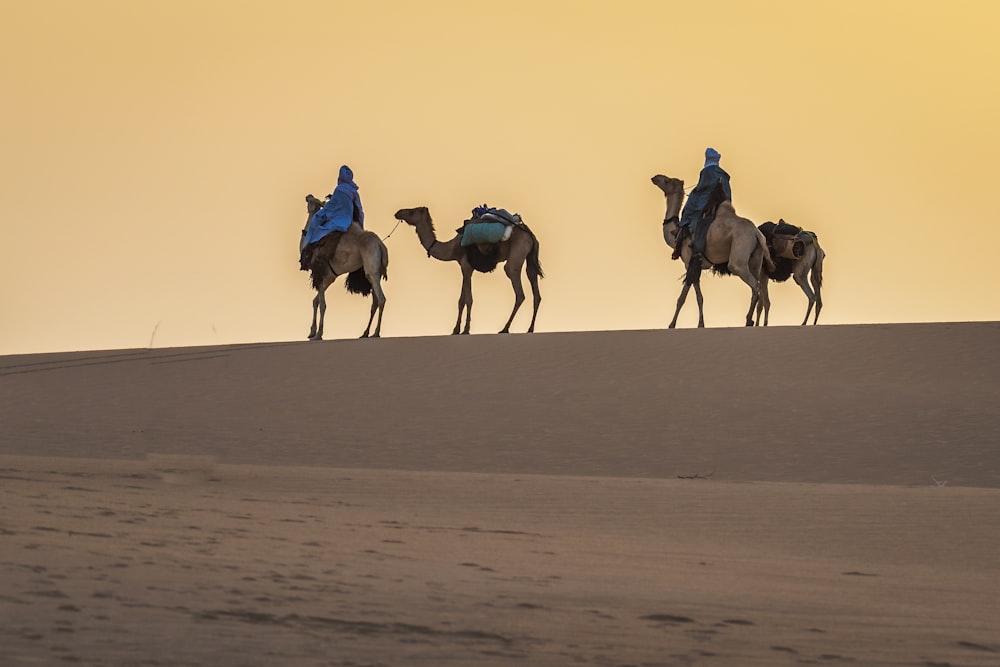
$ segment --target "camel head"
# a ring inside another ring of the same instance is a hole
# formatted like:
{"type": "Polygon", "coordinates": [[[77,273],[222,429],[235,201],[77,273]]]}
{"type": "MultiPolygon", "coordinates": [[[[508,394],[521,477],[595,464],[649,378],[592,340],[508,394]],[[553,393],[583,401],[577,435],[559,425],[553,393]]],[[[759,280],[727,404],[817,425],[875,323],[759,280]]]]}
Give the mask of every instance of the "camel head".
{"type": "Polygon", "coordinates": [[[309,223],[315,213],[322,208],[323,203],[311,194],[308,194],[305,199],[307,206],[307,215],[305,225],[302,230],[301,234],[304,240],[307,233],[309,223]]]}
{"type": "Polygon", "coordinates": [[[416,208],[402,209],[398,210],[395,215],[396,219],[415,227],[420,224],[429,223],[433,226],[429,211],[426,206],[414,207],[416,208]]]}
{"type": "Polygon", "coordinates": [[[309,217],[310,217],[323,207],[323,202],[318,199],[311,194],[308,194],[305,199],[307,203],[307,208],[309,217]]]}
{"type": "Polygon", "coordinates": [[[651,182],[664,192],[665,196],[669,197],[674,196],[683,196],[684,188],[683,180],[669,177],[659,174],[651,178],[651,182]]]}

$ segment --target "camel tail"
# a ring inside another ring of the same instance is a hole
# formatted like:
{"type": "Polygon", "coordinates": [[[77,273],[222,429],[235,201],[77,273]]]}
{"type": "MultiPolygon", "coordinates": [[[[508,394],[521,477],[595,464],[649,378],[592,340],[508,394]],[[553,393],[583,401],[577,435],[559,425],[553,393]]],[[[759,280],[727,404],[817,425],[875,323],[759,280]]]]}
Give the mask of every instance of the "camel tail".
{"type": "Polygon", "coordinates": [[[763,254],[763,259],[767,267],[768,272],[774,272],[776,267],[768,249],[766,240],[763,234],[760,230],[755,228],[758,242],[763,254]]]}
{"type": "Polygon", "coordinates": [[[529,252],[527,258],[527,272],[530,279],[544,278],[544,273],[539,258],[539,242],[535,237],[532,247],[529,252]]]}
{"type": "Polygon", "coordinates": [[[380,242],[381,260],[381,276],[384,280],[388,280],[388,276],[387,271],[389,260],[389,255],[387,247],[384,243],[380,242]]]}
{"type": "Polygon", "coordinates": [[[823,281],[823,260],[825,257],[825,253],[817,247],[819,254],[820,252],[818,261],[814,265],[813,270],[813,274],[817,288],[822,287],[823,281]]]}
{"type": "Polygon", "coordinates": [[[520,227],[529,234],[532,240],[532,246],[527,255],[527,271],[529,279],[544,278],[544,273],[540,263],[539,254],[539,241],[533,232],[528,226],[522,222],[520,227]]]}

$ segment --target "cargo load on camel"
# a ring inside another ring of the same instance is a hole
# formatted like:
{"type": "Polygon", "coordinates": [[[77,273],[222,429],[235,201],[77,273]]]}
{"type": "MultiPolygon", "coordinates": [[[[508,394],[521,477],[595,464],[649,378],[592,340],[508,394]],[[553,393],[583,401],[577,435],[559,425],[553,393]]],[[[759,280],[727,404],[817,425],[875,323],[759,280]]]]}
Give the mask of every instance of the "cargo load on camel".
{"type": "Polygon", "coordinates": [[[798,259],[804,255],[807,246],[813,244],[817,239],[816,235],[799,227],[787,223],[780,218],[778,223],[766,222],[758,226],[767,241],[773,256],[793,260],[798,259]]]}
{"type": "Polygon", "coordinates": [[[522,224],[522,220],[519,214],[511,214],[506,210],[483,205],[472,209],[472,218],[466,221],[462,228],[458,230],[462,235],[461,245],[464,246],[493,244],[508,240],[512,233],[514,226],[522,224]]]}

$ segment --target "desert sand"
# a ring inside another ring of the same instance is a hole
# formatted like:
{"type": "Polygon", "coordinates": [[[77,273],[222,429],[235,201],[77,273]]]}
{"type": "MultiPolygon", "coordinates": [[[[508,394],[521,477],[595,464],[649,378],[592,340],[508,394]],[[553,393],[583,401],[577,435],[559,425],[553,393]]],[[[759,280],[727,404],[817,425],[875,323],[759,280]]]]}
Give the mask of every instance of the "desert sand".
{"type": "Polygon", "coordinates": [[[1000,666],[1000,323],[951,323],[441,337],[0,356],[0,665],[747,665],[1000,666]]]}

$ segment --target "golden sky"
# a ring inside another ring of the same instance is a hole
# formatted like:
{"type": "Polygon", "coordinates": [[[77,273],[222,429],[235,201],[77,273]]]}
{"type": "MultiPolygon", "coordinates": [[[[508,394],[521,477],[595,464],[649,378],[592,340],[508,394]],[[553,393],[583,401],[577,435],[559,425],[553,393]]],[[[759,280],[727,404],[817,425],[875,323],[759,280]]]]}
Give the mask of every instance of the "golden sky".
{"type": "MultiPolygon", "coordinates": [[[[313,293],[297,265],[297,243],[305,218],[304,194],[331,192],[341,163],[354,168],[370,229],[385,237],[393,228],[396,209],[426,204],[444,234],[482,202],[519,212],[539,236],[544,270],[538,331],[662,328],[671,317],[683,270],[662,241],[663,196],[648,180],[659,172],[695,183],[706,145],[718,149],[731,176],[736,211],[757,223],[781,218],[817,232],[827,253],[822,324],[1000,319],[994,252],[1000,240],[993,199],[1000,148],[1000,42],[996,38],[1000,3],[851,0],[716,2],[711,13],[697,3],[506,0],[502,2],[375,0],[349,3],[324,1],[0,0],[0,79],[3,89],[0,219],[0,354],[305,339],[313,293]]],[[[460,282],[458,265],[427,259],[411,229],[402,225],[392,236],[383,336],[448,334],[454,322],[460,282]]],[[[474,279],[474,334],[501,329],[513,301],[509,283],[500,271],[474,279]]],[[[707,326],[741,326],[750,292],[738,279],[705,277],[707,326]]],[[[355,337],[363,331],[370,303],[336,284],[328,292],[326,338],[355,337]]],[[[771,324],[798,324],[806,299],[793,283],[772,286],[771,324]]],[[[678,326],[694,326],[697,308],[691,299],[678,326]]],[[[523,332],[531,316],[527,303],[512,328],[523,332]]]]}

